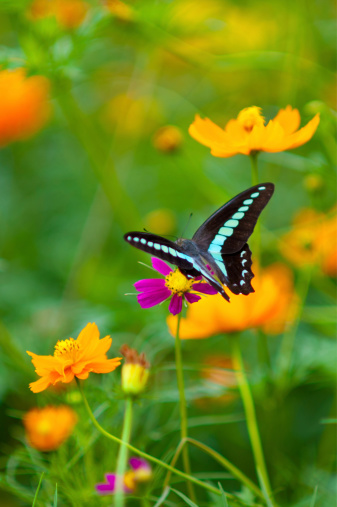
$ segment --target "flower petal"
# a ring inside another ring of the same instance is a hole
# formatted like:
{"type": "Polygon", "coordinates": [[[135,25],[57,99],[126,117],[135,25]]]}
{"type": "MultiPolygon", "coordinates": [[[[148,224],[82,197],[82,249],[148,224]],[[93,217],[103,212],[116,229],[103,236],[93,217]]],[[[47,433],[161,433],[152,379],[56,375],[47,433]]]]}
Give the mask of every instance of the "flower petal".
{"type": "Polygon", "coordinates": [[[192,285],[192,289],[203,294],[213,295],[217,294],[218,291],[209,284],[207,283],[195,283],[192,285]]]}
{"type": "Polygon", "coordinates": [[[138,302],[142,308],[149,308],[158,304],[159,304],[169,298],[171,294],[171,291],[165,287],[164,287],[160,290],[154,291],[150,292],[150,291],[144,293],[138,294],[137,298],[138,302]]]}
{"type": "Polygon", "coordinates": [[[172,315],[176,315],[181,312],[182,308],[182,297],[177,294],[174,294],[170,302],[169,307],[169,311],[172,315]]]}
{"type": "Polygon", "coordinates": [[[187,302],[191,304],[196,302],[200,300],[202,298],[199,295],[191,293],[185,293],[185,297],[187,301],[187,302]]]}
{"type": "Polygon", "coordinates": [[[283,129],[286,134],[291,134],[299,128],[300,124],[300,115],[298,109],[294,109],[289,105],[284,109],[280,109],[276,116],[275,115],[274,121],[279,123],[283,129]]]}
{"type": "Polygon", "coordinates": [[[94,486],[99,494],[109,494],[114,493],[115,490],[116,474],[106,474],[105,477],[106,477],[107,483],[100,483],[94,486]]]}
{"type": "Polygon", "coordinates": [[[160,259],[153,257],[152,256],[151,260],[153,268],[161,274],[165,276],[167,276],[170,272],[174,271],[173,270],[170,266],[160,259]]]}
{"type": "Polygon", "coordinates": [[[165,280],[163,279],[155,278],[153,279],[145,279],[137,281],[134,285],[137,291],[141,292],[156,291],[164,287],[165,287],[165,280]]]}

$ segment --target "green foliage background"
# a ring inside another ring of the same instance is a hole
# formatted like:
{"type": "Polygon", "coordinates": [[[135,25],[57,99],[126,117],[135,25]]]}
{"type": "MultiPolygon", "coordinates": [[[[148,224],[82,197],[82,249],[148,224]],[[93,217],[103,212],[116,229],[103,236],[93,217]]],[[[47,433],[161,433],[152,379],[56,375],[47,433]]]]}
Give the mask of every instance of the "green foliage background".
{"type": "MultiPolygon", "coordinates": [[[[43,74],[50,80],[53,114],[47,126],[34,138],[7,146],[0,151],[0,237],[1,251],[0,294],[1,506],[31,505],[42,470],[45,474],[36,506],[54,505],[55,483],[58,491],[57,506],[84,506],[111,505],[111,498],[97,498],[93,485],[103,480],[104,473],[114,470],[118,448],[95,433],[76,392],[31,394],[27,384],[36,378],[26,350],[50,355],[57,340],[76,335],[89,322],[96,322],[102,335],[113,335],[112,358],[124,342],[146,353],[152,365],[151,383],[143,400],[136,405],[132,444],[168,462],[179,440],[178,394],[174,368],[174,343],[166,327],[167,304],[142,311],[132,295],[135,280],[148,277],[150,272],[136,261],[150,262],[148,256],[129,247],[123,240],[123,233],[145,227],[148,213],[158,209],[171,209],[175,225],[171,232],[179,237],[193,211],[186,235],[190,237],[201,222],[230,197],[251,185],[249,157],[214,158],[186,132],[197,112],[222,125],[246,106],[259,105],[268,120],[289,103],[300,110],[303,125],[318,111],[322,121],[312,141],[291,152],[259,155],[260,181],[274,181],[277,190],[263,217],[264,265],[281,258],[276,246],[278,238],[290,229],[293,215],[305,206],[329,213],[336,198],[335,6],[328,0],[201,2],[146,0],[130,3],[135,18],[124,21],[108,12],[101,3],[92,1],[84,22],[75,30],[64,30],[52,19],[34,21],[27,16],[30,1],[0,1],[0,62],[3,68],[27,67],[29,74],[43,74]],[[26,445],[21,418],[31,406],[70,402],[80,416],[76,432],[57,452],[43,456],[26,445]],[[151,140],[157,129],[166,124],[178,125],[184,136],[181,148],[174,153],[159,152],[151,140]],[[310,191],[305,184],[309,175],[316,175],[322,184],[317,191],[310,191]],[[124,94],[142,106],[136,107],[115,99],[124,94]]],[[[282,336],[268,338],[273,372],[266,377],[259,364],[255,332],[245,331],[241,339],[257,409],[258,419],[271,482],[280,506],[329,507],[336,501],[334,412],[336,360],[335,335],[335,281],[315,270],[295,338],[291,369],[282,383],[276,367],[282,336]]],[[[224,405],[216,400],[226,389],[206,382],[198,374],[205,355],[230,351],[230,337],[219,336],[203,340],[182,342],[191,436],[215,448],[256,482],[257,478],[240,400],[224,405]],[[202,406],[194,400],[208,398],[202,406]]],[[[85,384],[88,398],[102,425],[119,437],[124,408],[118,370],[108,375],[92,376],[85,384]]],[[[238,492],[241,486],[211,459],[192,448],[192,470],[215,485],[220,481],[225,491],[238,492]]],[[[157,468],[146,495],[151,506],[161,494],[163,471],[157,468]]],[[[200,505],[220,506],[222,500],[198,491],[200,505]]],[[[172,492],[164,505],[186,505],[185,501],[172,492]]],[[[256,505],[246,491],[240,491],[243,505],[256,505]]],[[[184,483],[174,482],[174,487],[187,494],[184,483]]],[[[140,499],[132,498],[129,505],[142,505],[140,499]]],[[[302,277],[295,269],[295,284],[302,277]]]]}

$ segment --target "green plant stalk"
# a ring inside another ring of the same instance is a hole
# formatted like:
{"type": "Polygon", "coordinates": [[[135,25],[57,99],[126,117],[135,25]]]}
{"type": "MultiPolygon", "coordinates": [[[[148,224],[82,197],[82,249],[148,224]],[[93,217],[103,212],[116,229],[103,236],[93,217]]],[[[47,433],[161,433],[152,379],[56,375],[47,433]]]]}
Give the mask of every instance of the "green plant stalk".
{"type": "MultiPolygon", "coordinates": [[[[174,456],[170,464],[174,466],[178,459],[181,452],[186,444],[189,443],[193,445],[211,456],[215,460],[219,463],[226,469],[238,480],[251,490],[254,494],[264,500],[264,495],[260,490],[251,480],[229,461],[219,453],[208,446],[194,439],[187,437],[179,443],[174,456]]],[[[168,487],[171,475],[171,472],[168,472],[164,482],[163,489],[168,487]]]]}
{"type": "Polygon", "coordinates": [[[297,314],[296,319],[289,331],[284,333],[280,349],[278,361],[279,369],[281,374],[282,382],[283,383],[291,367],[294,344],[295,338],[307,297],[307,295],[312,275],[312,267],[308,267],[301,270],[297,287],[297,292],[299,300],[299,306],[297,310],[297,314]]]}
{"type": "MultiPolygon", "coordinates": [[[[115,507],[123,507],[125,502],[124,501],[125,497],[124,492],[124,478],[127,462],[127,458],[128,450],[124,443],[120,445],[117,462],[116,475],[116,484],[115,503],[115,507]]],[[[121,440],[124,442],[129,443],[131,434],[132,423],[133,400],[129,396],[126,400],[124,419],[123,426],[122,436],[121,440]]]]}
{"type": "MultiPolygon", "coordinates": [[[[177,379],[179,394],[180,425],[180,430],[181,440],[187,439],[188,434],[188,426],[186,404],[185,392],[184,387],[184,381],[182,360],[181,341],[179,335],[180,326],[181,318],[181,313],[178,313],[177,324],[175,340],[175,355],[177,379]]],[[[182,454],[184,470],[187,474],[191,475],[191,469],[188,450],[187,446],[184,446],[182,454]]],[[[191,500],[195,502],[196,500],[194,489],[192,484],[188,482],[188,490],[191,500]]]]}
{"type": "Polygon", "coordinates": [[[244,371],[244,367],[239,340],[239,336],[233,335],[231,340],[232,346],[232,355],[233,365],[236,375],[241,396],[243,403],[246,416],[246,421],[256,467],[258,478],[260,473],[263,480],[262,489],[265,489],[269,499],[272,503],[272,493],[265,463],[261,441],[258,428],[254,404],[251,391],[244,371]]]}
{"type": "Polygon", "coordinates": [[[221,492],[216,488],[199,480],[194,477],[187,474],[175,468],[153,456],[146,453],[133,446],[127,442],[124,442],[119,438],[113,435],[108,432],[99,424],[94,415],[91,409],[84,393],[83,388],[79,380],[75,377],[78,386],[85,406],[88,413],[89,417],[96,428],[102,435],[116,443],[120,444],[124,444],[129,450],[151,462],[156,464],[166,469],[188,481],[189,481],[221,497],[221,492]]]}
{"type": "Polygon", "coordinates": [[[123,227],[127,228],[131,220],[136,224],[140,222],[140,216],[138,211],[129,195],[121,184],[110,152],[104,145],[94,129],[80,108],[69,89],[58,95],[58,102],[67,121],[71,130],[77,138],[86,153],[92,169],[97,179],[106,195],[115,216],[117,220],[123,227]],[[123,211],[127,207],[128,211],[127,216],[123,211]]]}

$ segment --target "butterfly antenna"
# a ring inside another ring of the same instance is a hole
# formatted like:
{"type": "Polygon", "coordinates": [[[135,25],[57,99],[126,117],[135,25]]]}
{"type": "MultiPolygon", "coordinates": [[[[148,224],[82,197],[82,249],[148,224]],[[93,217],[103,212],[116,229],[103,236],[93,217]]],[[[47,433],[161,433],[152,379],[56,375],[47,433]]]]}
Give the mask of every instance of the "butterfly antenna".
{"type": "Polygon", "coordinates": [[[188,220],[184,228],[181,236],[180,236],[182,239],[190,223],[191,219],[193,215],[193,213],[190,213],[188,220]]]}

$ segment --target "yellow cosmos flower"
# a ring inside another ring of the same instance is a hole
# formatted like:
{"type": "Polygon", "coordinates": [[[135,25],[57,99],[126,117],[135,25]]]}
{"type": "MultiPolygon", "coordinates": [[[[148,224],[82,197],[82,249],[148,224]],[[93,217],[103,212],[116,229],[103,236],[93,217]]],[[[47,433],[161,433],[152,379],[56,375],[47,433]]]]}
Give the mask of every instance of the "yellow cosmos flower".
{"type": "Polygon", "coordinates": [[[26,77],[26,71],[22,68],[18,68],[14,70],[0,70],[0,146],[3,146],[11,142],[25,139],[30,137],[43,127],[50,115],[49,92],[49,82],[44,76],[36,76],[26,77]]]}
{"type": "Polygon", "coordinates": [[[42,408],[34,408],[27,412],[23,418],[23,423],[25,428],[27,440],[31,446],[40,451],[51,451],[56,449],[70,436],[77,421],[76,413],[69,407],[64,404],[59,406],[49,406],[42,408]]]}
{"type": "MultiPolygon", "coordinates": [[[[206,338],[216,334],[236,332],[251,328],[260,328],[271,334],[277,334],[283,331],[288,323],[294,318],[297,306],[297,299],[294,291],[291,271],[284,265],[278,263],[270,266],[256,276],[253,281],[255,292],[247,296],[239,295],[231,295],[230,305],[218,294],[210,298],[204,298],[189,307],[186,318],[181,318],[180,329],[180,338],[185,339],[197,339],[206,338]]],[[[171,334],[174,335],[176,328],[176,317],[170,315],[167,320],[171,334]]]]}
{"type": "Polygon", "coordinates": [[[107,359],[106,353],[109,349],[113,340],[109,336],[99,339],[99,331],[95,323],[89,323],[80,333],[76,341],[72,338],[57,342],[53,356],[40,356],[28,351],[27,352],[32,358],[36,373],[42,378],[30,384],[30,389],[35,393],[41,392],[50,386],[59,382],[68,383],[72,381],[76,376],[79,380],[88,378],[90,372],[99,373],[107,373],[113,371],[121,362],[121,358],[107,359]]]}
{"type": "Polygon", "coordinates": [[[281,109],[273,120],[270,120],[265,126],[265,120],[261,112],[261,108],[253,106],[242,110],[236,119],[230,120],[223,129],[207,118],[201,119],[198,114],[189,128],[190,135],[200,143],[210,148],[213,156],[220,157],[230,157],[237,154],[243,154],[247,155],[261,151],[270,152],[279,152],[301,146],[310,140],[315,132],[320,121],[318,113],[307,125],[298,130],[300,123],[300,115],[298,110],[288,105],[285,109],[281,109]]]}
{"type": "Polygon", "coordinates": [[[323,214],[311,209],[302,209],[296,216],[293,222],[293,227],[291,231],[283,236],[280,241],[280,250],[284,257],[297,267],[310,266],[319,265],[324,273],[330,276],[337,276],[337,245],[336,241],[337,235],[337,215],[334,210],[330,219],[323,214]]]}

